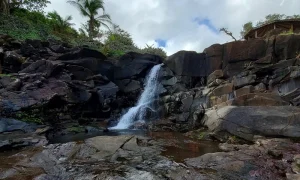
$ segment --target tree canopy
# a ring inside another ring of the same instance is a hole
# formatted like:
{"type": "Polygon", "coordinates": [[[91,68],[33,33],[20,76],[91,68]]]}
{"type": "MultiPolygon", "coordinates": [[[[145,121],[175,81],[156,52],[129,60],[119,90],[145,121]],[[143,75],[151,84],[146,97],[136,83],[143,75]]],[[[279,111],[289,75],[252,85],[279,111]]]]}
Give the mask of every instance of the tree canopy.
{"type": "Polygon", "coordinates": [[[88,32],[88,36],[92,39],[98,36],[99,32],[99,28],[102,26],[109,29],[109,24],[111,24],[111,19],[109,15],[105,13],[104,3],[103,0],[69,0],[68,2],[77,8],[83,16],[88,17],[89,19],[87,23],[87,27],[85,28],[88,32]],[[100,16],[99,13],[100,10],[102,10],[102,14],[100,16]]]}
{"type": "Polygon", "coordinates": [[[43,12],[44,8],[51,2],[48,0],[1,0],[0,3],[0,13],[6,14],[6,15],[10,14],[11,9],[20,8],[22,8],[26,9],[30,11],[43,12]]]}

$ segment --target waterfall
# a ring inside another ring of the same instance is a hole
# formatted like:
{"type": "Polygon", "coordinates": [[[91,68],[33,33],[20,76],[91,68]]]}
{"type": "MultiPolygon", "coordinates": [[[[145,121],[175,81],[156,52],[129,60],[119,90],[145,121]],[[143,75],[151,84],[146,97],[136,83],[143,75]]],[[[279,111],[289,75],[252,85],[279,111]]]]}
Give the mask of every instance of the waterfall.
{"type": "Polygon", "coordinates": [[[155,65],[147,76],[146,82],[143,93],[141,95],[136,105],[128,110],[128,112],[121,117],[118,124],[114,127],[110,129],[126,129],[130,127],[135,121],[139,121],[144,122],[147,111],[147,109],[150,109],[151,111],[155,111],[154,110],[152,105],[158,95],[159,91],[159,82],[158,82],[160,67],[161,69],[162,64],[158,64],[160,65],[155,65]]]}

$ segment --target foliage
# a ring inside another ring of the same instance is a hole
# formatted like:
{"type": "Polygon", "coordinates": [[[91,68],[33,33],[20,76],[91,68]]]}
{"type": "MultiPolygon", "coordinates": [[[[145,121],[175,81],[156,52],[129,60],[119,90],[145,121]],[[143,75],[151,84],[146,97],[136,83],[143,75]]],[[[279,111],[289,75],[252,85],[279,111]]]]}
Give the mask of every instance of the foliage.
{"type": "Polygon", "coordinates": [[[251,22],[249,22],[243,25],[243,29],[240,33],[243,38],[252,28],[253,30],[253,23],[251,22]]]}
{"type": "Polygon", "coordinates": [[[138,49],[135,45],[129,33],[123,30],[118,26],[115,25],[113,31],[109,31],[107,34],[107,37],[105,41],[104,40],[104,45],[102,49],[102,51],[106,56],[111,57],[119,57],[128,52],[133,51],[137,51],[138,49]]]}
{"type": "MultiPolygon", "coordinates": [[[[55,11],[47,13],[46,15],[41,12],[49,1],[45,0],[40,1],[34,0],[26,0],[21,4],[14,4],[14,7],[9,15],[0,15],[0,34],[7,34],[18,40],[35,39],[44,40],[53,39],[57,41],[62,41],[74,46],[87,46],[93,49],[99,50],[109,57],[117,58],[129,52],[148,53],[158,55],[166,59],[166,54],[163,49],[147,45],[144,49],[139,49],[134,43],[130,34],[111,22],[109,15],[105,13],[104,4],[102,0],[79,0],[67,1],[79,9],[82,15],[87,17],[90,19],[85,23],[82,26],[77,32],[73,27],[72,16],[62,17],[55,11]],[[108,27],[109,23],[113,25],[108,31],[99,30],[102,27],[108,27]],[[31,5],[33,9],[26,7],[31,5]],[[102,44],[100,38],[104,40],[102,44]]],[[[1,8],[1,0],[0,5],[0,10],[1,8]]]]}
{"type": "Polygon", "coordinates": [[[254,27],[252,22],[247,22],[247,23],[243,25],[243,30],[241,31],[241,35],[244,36],[252,29],[256,27],[258,27],[266,24],[271,23],[278,20],[296,19],[300,19],[300,15],[297,15],[287,16],[283,14],[270,14],[266,16],[265,15],[265,19],[258,22],[255,27],[254,27]]]}
{"type": "Polygon", "coordinates": [[[29,12],[26,10],[22,9],[20,10],[16,10],[13,15],[4,15],[0,16],[0,33],[5,34],[7,34],[15,38],[20,40],[31,39],[45,39],[50,35],[51,27],[47,24],[47,20],[43,14],[38,12],[29,12]]]}
{"type": "Polygon", "coordinates": [[[25,9],[15,9],[11,15],[4,15],[0,16],[0,34],[7,34],[18,40],[33,39],[45,40],[49,39],[53,39],[59,41],[63,41],[75,46],[87,45],[99,49],[100,47],[99,42],[94,41],[90,40],[85,36],[79,33],[72,27],[72,23],[70,21],[73,19],[69,16],[63,18],[56,12],[52,12],[45,15],[41,12],[29,11],[25,9]]]}
{"type": "Polygon", "coordinates": [[[279,34],[281,35],[290,35],[294,34],[293,30],[291,29],[288,31],[286,31],[279,34]]]}
{"type": "Polygon", "coordinates": [[[70,22],[72,20],[72,16],[68,16],[63,19],[56,11],[52,11],[54,12],[49,12],[47,15],[47,16],[50,20],[50,24],[52,27],[54,31],[63,32],[65,31],[66,32],[71,29],[70,27],[74,25],[74,24],[70,22]]]}
{"type": "Polygon", "coordinates": [[[44,8],[51,2],[48,0],[11,0],[1,0],[0,3],[0,13],[2,12],[3,14],[8,15],[10,14],[11,10],[23,8],[28,10],[30,11],[43,12],[44,8]]]}
{"type": "Polygon", "coordinates": [[[261,25],[267,24],[273,22],[277,20],[281,20],[286,19],[286,16],[283,14],[271,14],[267,15],[263,21],[259,21],[256,25],[257,27],[259,26],[263,26],[261,25]]]}
{"type": "Polygon", "coordinates": [[[80,126],[74,126],[67,128],[67,131],[75,133],[81,133],[85,131],[84,127],[80,126]]]}
{"type": "Polygon", "coordinates": [[[109,29],[108,23],[109,24],[111,23],[111,19],[109,15],[105,13],[104,3],[103,0],[70,0],[67,2],[71,4],[74,6],[79,10],[82,15],[89,18],[86,29],[88,33],[89,38],[92,39],[98,37],[99,33],[100,27],[104,26],[104,27],[109,29]],[[100,10],[104,11],[103,12],[102,16],[101,14],[100,16],[98,12],[100,10]]]}
{"type": "Polygon", "coordinates": [[[163,58],[164,59],[166,59],[167,55],[165,51],[161,48],[156,48],[152,46],[154,45],[150,46],[146,44],[146,47],[140,50],[141,53],[145,53],[157,55],[163,58]]]}
{"type": "Polygon", "coordinates": [[[110,57],[117,58],[123,55],[128,52],[134,52],[141,53],[146,54],[144,53],[152,54],[160,56],[165,59],[167,57],[166,53],[163,49],[159,48],[156,48],[152,46],[146,45],[146,47],[142,49],[139,49],[134,43],[132,38],[130,34],[122,29],[118,26],[114,25],[112,31],[107,32],[107,36],[104,42],[104,47],[103,45],[102,51],[106,56],[110,57]]]}
{"type": "MultiPolygon", "coordinates": [[[[20,5],[21,7],[26,9],[30,11],[32,11],[43,12],[44,8],[48,5],[46,4],[52,3],[48,0],[23,0],[23,1],[20,5]]],[[[20,8],[19,6],[18,8],[20,8]]]]}
{"type": "Polygon", "coordinates": [[[19,120],[21,120],[25,122],[30,122],[40,124],[42,124],[42,119],[40,118],[39,117],[37,114],[34,113],[30,114],[32,113],[22,112],[18,112],[17,111],[16,116],[19,120]]]}

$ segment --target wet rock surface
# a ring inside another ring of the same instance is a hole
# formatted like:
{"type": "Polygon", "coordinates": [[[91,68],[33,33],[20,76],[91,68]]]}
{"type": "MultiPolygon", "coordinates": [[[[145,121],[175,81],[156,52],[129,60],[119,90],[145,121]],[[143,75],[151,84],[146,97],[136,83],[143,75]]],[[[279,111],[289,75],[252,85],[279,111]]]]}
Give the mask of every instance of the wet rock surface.
{"type": "MultiPolygon", "coordinates": [[[[297,164],[299,160],[300,146],[299,144],[286,139],[257,139],[255,144],[244,144],[244,145],[224,143],[219,145],[222,152],[218,152],[210,153],[216,150],[209,149],[210,144],[203,142],[202,147],[210,150],[206,151],[202,149],[203,155],[191,154],[199,146],[194,146],[195,141],[191,141],[185,144],[189,146],[190,158],[182,153],[182,161],[175,157],[168,147],[180,145],[175,143],[179,141],[176,139],[160,138],[168,134],[160,133],[151,135],[152,138],[131,135],[115,136],[101,136],[88,139],[82,141],[59,144],[52,144],[42,147],[31,147],[16,151],[4,153],[0,153],[0,158],[1,162],[0,169],[0,178],[16,179],[21,177],[24,179],[148,179],[213,179],[286,179],[298,176],[297,164]]],[[[187,151],[187,149],[180,150],[173,148],[177,153],[187,151]]]]}
{"type": "Polygon", "coordinates": [[[21,152],[13,153],[5,158],[0,153],[0,158],[6,159],[0,166],[1,171],[0,178],[16,178],[22,176],[25,180],[26,178],[41,179],[154,179],[172,179],[177,178],[181,179],[191,176],[191,171],[199,177],[206,177],[191,170],[183,164],[175,162],[161,155],[162,147],[157,143],[149,138],[133,136],[104,136],[100,137],[96,137],[80,142],[71,142],[64,144],[53,144],[40,148],[33,148],[25,149],[21,152]],[[21,169],[17,167],[22,167],[21,169]]]}
{"type": "Polygon", "coordinates": [[[299,153],[299,144],[286,139],[258,139],[254,145],[244,145],[220,144],[220,148],[226,152],[209,153],[196,158],[186,159],[187,166],[199,169],[207,168],[211,170],[216,178],[217,179],[284,179],[299,178],[297,171],[293,170],[293,166],[297,163],[296,160],[299,153]]]}

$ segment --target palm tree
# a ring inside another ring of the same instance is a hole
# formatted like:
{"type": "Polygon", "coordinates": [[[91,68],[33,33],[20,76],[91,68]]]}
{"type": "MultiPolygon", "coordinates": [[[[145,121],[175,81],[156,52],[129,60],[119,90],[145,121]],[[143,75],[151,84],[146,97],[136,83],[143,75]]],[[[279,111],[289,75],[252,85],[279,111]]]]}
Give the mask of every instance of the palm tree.
{"type": "Polygon", "coordinates": [[[58,11],[52,11],[54,12],[49,12],[47,15],[47,17],[51,19],[53,21],[53,25],[54,29],[60,32],[67,29],[68,28],[74,25],[74,24],[69,22],[73,19],[72,16],[67,16],[64,18],[61,17],[57,12],[58,11]]]}
{"type": "Polygon", "coordinates": [[[103,26],[109,29],[108,23],[109,24],[111,24],[111,19],[109,15],[105,13],[104,3],[103,0],[70,0],[67,2],[75,6],[80,11],[82,15],[89,18],[88,22],[88,34],[90,38],[92,38],[96,37],[100,26],[103,26]],[[104,14],[100,15],[99,16],[98,10],[102,10],[104,14]]]}

